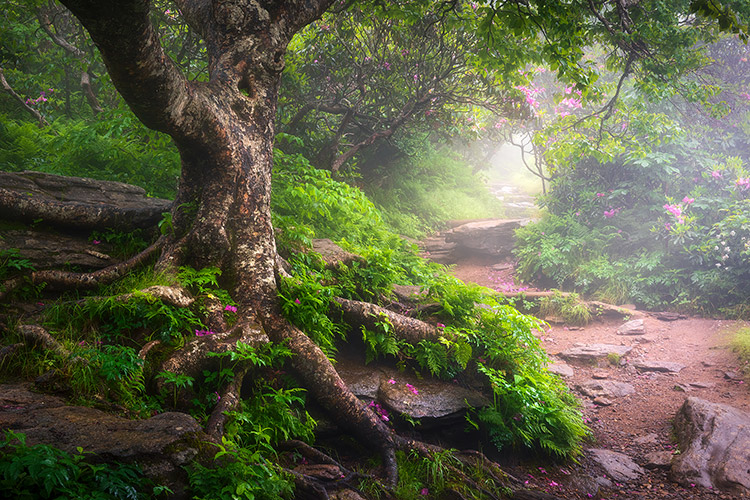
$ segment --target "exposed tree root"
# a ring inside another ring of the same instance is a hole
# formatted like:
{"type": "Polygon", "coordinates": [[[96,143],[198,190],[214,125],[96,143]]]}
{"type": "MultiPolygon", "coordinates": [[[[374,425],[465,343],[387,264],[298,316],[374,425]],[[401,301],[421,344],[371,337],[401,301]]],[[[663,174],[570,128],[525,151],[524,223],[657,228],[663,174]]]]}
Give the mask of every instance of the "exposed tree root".
{"type": "Polygon", "coordinates": [[[23,337],[27,344],[34,345],[40,345],[46,349],[54,352],[60,356],[67,358],[71,353],[65,348],[43,328],[37,325],[20,325],[17,330],[19,334],[23,337]]]}
{"type": "Polygon", "coordinates": [[[228,418],[227,412],[235,411],[239,406],[241,401],[240,394],[243,381],[248,371],[249,367],[245,366],[235,370],[234,376],[232,380],[223,391],[207,422],[205,430],[206,434],[213,440],[217,442],[221,442],[221,438],[224,433],[224,428],[228,418]]]}
{"type": "Polygon", "coordinates": [[[11,355],[15,353],[19,349],[24,346],[24,343],[16,343],[11,345],[3,346],[0,350],[0,363],[1,365],[6,357],[11,355]]]}
{"type": "Polygon", "coordinates": [[[376,323],[386,319],[393,325],[393,332],[397,337],[415,345],[422,340],[434,340],[440,337],[441,330],[436,326],[418,319],[403,315],[373,304],[364,302],[340,298],[336,297],[333,302],[339,307],[345,321],[351,325],[362,325],[369,329],[377,329],[376,323]]]}
{"type": "Polygon", "coordinates": [[[89,273],[80,273],[57,270],[34,271],[29,275],[16,277],[3,283],[4,288],[0,295],[1,302],[12,292],[28,281],[34,284],[40,284],[45,283],[50,289],[90,289],[103,284],[107,284],[115,281],[134,269],[142,265],[155,255],[164,245],[165,239],[163,235],[147,248],[138,254],[123,262],[89,273]]]}
{"type": "Polygon", "coordinates": [[[190,295],[185,289],[179,286],[172,286],[154,285],[133,293],[123,294],[116,298],[121,301],[127,301],[141,294],[145,294],[160,300],[162,303],[176,307],[183,308],[189,307],[194,303],[194,299],[190,295]]]}
{"type": "Polygon", "coordinates": [[[292,367],[302,380],[304,385],[313,396],[329,413],[340,427],[370,445],[377,447],[380,451],[388,483],[393,486],[397,483],[398,475],[395,453],[396,445],[394,433],[380,418],[350,391],[322,350],[300,330],[281,318],[271,331],[275,342],[286,342],[294,355],[291,359],[292,367]]]}

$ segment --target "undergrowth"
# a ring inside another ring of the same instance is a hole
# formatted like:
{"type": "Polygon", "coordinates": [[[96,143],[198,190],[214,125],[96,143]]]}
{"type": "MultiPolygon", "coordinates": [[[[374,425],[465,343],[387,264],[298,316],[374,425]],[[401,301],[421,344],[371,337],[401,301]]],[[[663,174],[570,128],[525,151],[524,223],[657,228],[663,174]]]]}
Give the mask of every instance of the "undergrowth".
{"type": "Polygon", "coordinates": [[[26,435],[6,430],[0,444],[0,490],[19,500],[56,499],[65,498],[69,499],[134,500],[154,498],[171,493],[168,488],[155,485],[141,474],[136,466],[124,464],[94,464],[86,461],[86,456],[80,447],[76,453],[68,453],[48,445],[26,445],[26,435]]]}

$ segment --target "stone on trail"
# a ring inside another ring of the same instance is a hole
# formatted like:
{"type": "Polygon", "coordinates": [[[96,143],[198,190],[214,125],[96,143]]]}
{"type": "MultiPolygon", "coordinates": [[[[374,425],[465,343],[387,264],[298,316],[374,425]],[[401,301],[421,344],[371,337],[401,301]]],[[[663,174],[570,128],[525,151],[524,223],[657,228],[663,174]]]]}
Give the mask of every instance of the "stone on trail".
{"type": "Polygon", "coordinates": [[[645,460],[644,467],[647,469],[669,469],[672,460],[673,454],[669,451],[656,451],[645,454],[645,460]]]}
{"type": "Polygon", "coordinates": [[[631,458],[624,454],[604,449],[589,449],[588,451],[594,461],[598,463],[606,472],[609,477],[619,482],[625,482],[637,479],[645,473],[645,470],[635,463],[631,458]]]}
{"type": "Polygon", "coordinates": [[[645,325],[643,319],[637,319],[628,322],[619,327],[616,332],[619,335],[642,335],[646,333],[645,325]]]}
{"type": "Polygon", "coordinates": [[[641,360],[632,362],[632,366],[633,366],[640,371],[650,372],[679,373],[686,366],[679,363],[663,361],[641,360]]]}
{"type": "Polygon", "coordinates": [[[569,361],[576,361],[588,363],[595,363],[602,359],[606,358],[611,355],[622,357],[626,356],[632,350],[631,346],[604,344],[592,344],[588,345],[572,347],[559,353],[558,356],[569,361]]]}
{"type": "Polygon", "coordinates": [[[632,385],[624,382],[605,380],[586,380],[577,385],[575,388],[585,395],[591,398],[602,398],[611,399],[623,397],[634,393],[635,389],[632,385]]]}
{"type": "Polygon", "coordinates": [[[671,478],[682,485],[697,484],[706,488],[717,488],[729,491],[737,495],[750,495],[750,415],[730,406],[711,402],[690,396],[685,401],[675,417],[674,428],[681,452],[672,461],[671,478]]]}
{"type": "Polygon", "coordinates": [[[561,362],[555,362],[557,363],[552,363],[547,367],[549,372],[556,374],[562,377],[572,377],[574,374],[574,370],[570,366],[565,363],[561,362]]]}

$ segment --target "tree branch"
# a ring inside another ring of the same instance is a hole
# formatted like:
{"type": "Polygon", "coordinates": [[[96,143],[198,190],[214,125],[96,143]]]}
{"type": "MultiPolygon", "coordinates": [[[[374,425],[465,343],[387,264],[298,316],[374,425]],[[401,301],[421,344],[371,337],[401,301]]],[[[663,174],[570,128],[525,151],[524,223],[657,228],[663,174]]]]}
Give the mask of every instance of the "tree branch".
{"type": "Polygon", "coordinates": [[[48,126],[49,124],[39,111],[28,105],[24,99],[16,93],[7,81],[4,75],[4,71],[2,67],[0,67],[0,83],[5,91],[9,93],[12,97],[18,101],[24,109],[35,117],[38,122],[40,128],[43,127],[48,126]]]}

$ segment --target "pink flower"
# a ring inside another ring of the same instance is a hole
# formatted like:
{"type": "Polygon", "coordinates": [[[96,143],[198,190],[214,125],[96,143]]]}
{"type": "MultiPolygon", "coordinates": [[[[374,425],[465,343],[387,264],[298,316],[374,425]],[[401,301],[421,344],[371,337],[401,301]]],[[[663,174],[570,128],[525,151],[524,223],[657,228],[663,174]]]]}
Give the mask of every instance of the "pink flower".
{"type": "Polygon", "coordinates": [[[301,304],[301,302],[298,298],[294,300],[294,303],[297,304],[301,304]]]}
{"type": "Polygon", "coordinates": [[[429,492],[428,488],[423,488],[420,492],[420,493],[422,496],[426,496],[430,493],[429,492]]]}
{"type": "Polygon", "coordinates": [[[685,196],[682,201],[688,205],[692,204],[695,201],[694,198],[690,198],[687,196],[685,196]]]}
{"type": "Polygon", "coordinates": [[[237,311],[237,307],[232,305],[226,305],[224,309],[225,311],[234,312],[236,313],[237,311]]]}
{"type": "Polygon", "coordinates": [[[723,173],[720,171],[714,170],[713,172],[712,170],[711,176],[718,179],[723,178],[723,173]]]}
{"type": "Polygon", "coordinates": [[[397,382],[392,378],[391,377],[388,381],[389,384],[394,384],[397,382]]]}
{"type": "Polygon", "coordinates": [[[662,207],[679,219],[681,217],[682,213],[682,209],[679,205],[675,204],[669,205],[671,204],[666,204],[662,207]]]}
{"type": "Polygon", "coordinates": [[[603,193],[596,193],[596,197],[602,197],[606,195],[603,193]]]}
{"type": "Polygon", "coordinates": [[[611,218],[617,213],[616,209],[612,209],[608,211],[604,211],[603,214],[605,217],[606,218],[611,218]]]}
{"type": "Polygon", "coordinates": [[[95,245],[97,245],[101,243],[101,241],[99,240],[94,240],[91,242],[95,245]]]}
{"type": "Polygon", "coordinates": [[[445,326],[445,325],[441,323],[437,323],[437,327],[440,328],[444,328],[445,326]]]}
{"type": "Polygon", "coordinates": [[[736,186],[744,191],[750,189],[750,178],[743,178],[739,177],[735,182],[736,186]]]}
{"type": "Polygon", "coordinates": [[[221,400],[221,397],[218,392],[215,391],[215,395],[217,400],[217,402],[221,400]]]}
{"type": "Polygon", "coordinates": [[[408,383],[407,382],[406,386],[412,393],[418,395],[419,393],[418,389],[412,385],[408,383]]]}

